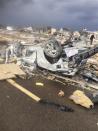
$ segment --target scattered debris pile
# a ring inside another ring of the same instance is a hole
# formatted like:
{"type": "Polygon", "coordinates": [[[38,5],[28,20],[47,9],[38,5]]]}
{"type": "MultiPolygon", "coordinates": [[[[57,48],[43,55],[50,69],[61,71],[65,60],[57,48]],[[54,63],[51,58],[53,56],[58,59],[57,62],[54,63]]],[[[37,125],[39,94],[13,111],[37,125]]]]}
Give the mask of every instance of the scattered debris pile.
{"type": "MultiPolygon", "coordinates": [[[[93,85],[98,83],[98,61],[97,63],[98,55],[98,44],[92,43],[91,45],[90,38],[90,32],[73,32],[68,30],[66,31],[62,30],[56,31],[55,29],[55,33],[49,34],[47,30],[46,35],[44,31],[44,33],[33,32],[33,28],[30,28],[30,36],[26,34],[26,28],[24,33],[22,34],[16,30],[11,30],[3,31],[1,30],[0,34],[0,38],[2,37],[4,40],[4,32],[7,36],[8,44],[5,48],[0,51],[0,63],[2,63],[0,66],[0,80],[12,78],[14,78],[17,76],[28,76],[28,78],[32,77],[33,75],[40,74],[38,70],[45,71],[42,76],[44,75],[47,79],[56,80],[59,82],[65,84],[66,82],[67,81],[62,82],[63,78],[73,77],[70,80],[69,84],[71,84],[76,83],[73,81],[76,81],[79,85],[79,81],[83,83],[84,82],[85,84],[80,88],[87,90],[88,90],[87,86],[89,82],[89,91],[94,92],[94,93],[98,99],[98,88],[92,88],[92,83],[92,82],[96,82],[93,85]],[[52,77],[47,76],[47,72],[55,74],[57,77],[61,75],[61,80],[59,80],[55,79],[54,75],[50,76],[52,77]],[[17,33],[17,37],[14,36],[13,38],[18,40],[16,41],[8,40],[8,38],[12,40],[11,35],[14,33],[15,36],[17,33]],[[21,40],[19,36],[23,35],[21,40]],[[31,38],[33,39],[31,44],[31,38]],[[25,36],[27,35],[28,37],[25,36]],[[30,40],[25,40],[28,39],[30,40]]],[[[76,103],[88,108],[92,105],[93,107],[93,102],[80,91],[76,91],[70,98],[74,100],[75,102],[76,103]],[[86,102],[81,100],[81,98],[83,98],[87,100],[87,105],[86,102]]],[[[58,96],[62,97],[66,94],[61,90],[58,94],[58,96]]],[[[44,86],[44,84],[42,83],[36,83],[36,86],[44,86]]]]}

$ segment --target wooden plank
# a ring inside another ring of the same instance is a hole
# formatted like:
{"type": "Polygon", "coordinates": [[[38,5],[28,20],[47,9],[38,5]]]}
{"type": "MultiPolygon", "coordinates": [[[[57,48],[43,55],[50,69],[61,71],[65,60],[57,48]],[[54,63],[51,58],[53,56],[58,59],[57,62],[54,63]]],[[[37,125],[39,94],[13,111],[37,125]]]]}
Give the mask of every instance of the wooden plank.
{"type": "Polygon", "coordinates": [[[7,79],[6,81],[11,84],[11,85],[19,90],[31,98],[37,102],[38,102],[42,99],[40,98],[26,89],[17,83],[13,80],[11,79],[7,79]]]}

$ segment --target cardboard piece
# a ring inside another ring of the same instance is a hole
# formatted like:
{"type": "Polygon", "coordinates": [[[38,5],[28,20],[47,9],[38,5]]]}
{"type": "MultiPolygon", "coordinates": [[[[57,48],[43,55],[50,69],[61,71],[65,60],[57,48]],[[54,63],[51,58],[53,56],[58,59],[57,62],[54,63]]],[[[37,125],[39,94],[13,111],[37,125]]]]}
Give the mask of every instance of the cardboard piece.
{"type": "Polygon", "coordinates": [[[22,71],[18,65],[14,64],[0,64],[0,80],[3,80],[11,78],[15,78],[17,76],[25,76],[26,74],[22,71]]]}

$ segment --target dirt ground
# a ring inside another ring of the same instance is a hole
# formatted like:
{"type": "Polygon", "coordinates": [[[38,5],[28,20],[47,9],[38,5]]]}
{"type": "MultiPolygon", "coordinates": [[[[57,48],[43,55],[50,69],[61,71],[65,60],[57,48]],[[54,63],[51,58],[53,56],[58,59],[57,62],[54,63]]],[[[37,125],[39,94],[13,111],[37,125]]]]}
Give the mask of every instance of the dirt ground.
{"type": "Polygon", "coordinates": [[[21,85],[37,95],[42,98],[45,99],[61,104],[66,104],[70,106],[74,109],[74,112],[63,112],[49,105],[45,105],[38,103],[37,103],[32,99],[27,96],[14,87],[13,87],[8,83],[5,81],[0,81],[0,131],[98,131],[98,105],[95,105],[95,108],[91,110],[88,110],[75,104],[71,101],[68,98],[75,89],[72,87],[68,87],[59,83],[43,79],[44,78],[37,77],[39,78],[35,78],[28,80],[24,80],[18,79],[14,80],[21,85]],[[62,89],[65,93],[65,97],[61,98],[57,95],[60,89],[62,89]],[[34,84],[37,82],[42,82],[44,83],[44,87],[39,87],[34,84]]]}

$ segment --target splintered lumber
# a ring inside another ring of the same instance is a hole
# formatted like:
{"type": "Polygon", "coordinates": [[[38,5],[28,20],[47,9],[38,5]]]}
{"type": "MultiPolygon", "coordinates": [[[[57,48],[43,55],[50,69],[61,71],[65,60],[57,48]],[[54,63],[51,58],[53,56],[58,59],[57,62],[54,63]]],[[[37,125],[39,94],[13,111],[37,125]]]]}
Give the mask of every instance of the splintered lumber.
{"type": "Polygon", "coordinates": [[[17,76],[25,76],[26,74],[22,71],[18,65],[14,64],[0,64],[0,80],[8,79],[11,78],[15,78],[17,76]]]}

